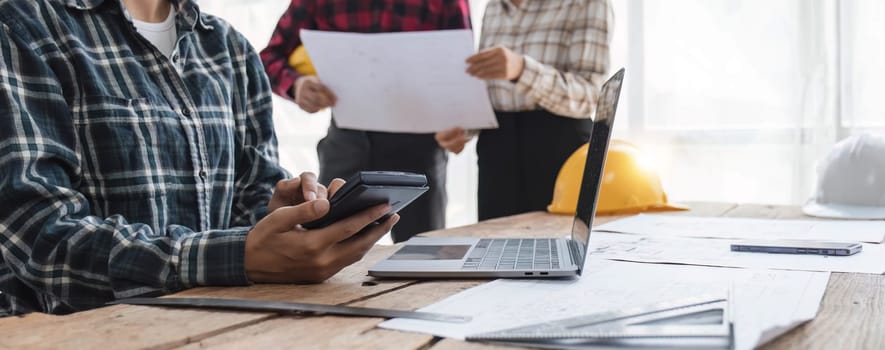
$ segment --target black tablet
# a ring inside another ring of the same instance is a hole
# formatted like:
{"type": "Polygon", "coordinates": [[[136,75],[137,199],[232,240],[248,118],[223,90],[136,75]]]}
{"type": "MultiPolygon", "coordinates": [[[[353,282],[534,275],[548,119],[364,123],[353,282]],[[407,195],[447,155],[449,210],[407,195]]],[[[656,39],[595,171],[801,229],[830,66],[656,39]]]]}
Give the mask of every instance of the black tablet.
{"type": "Polygon", "coordinates": [[[382,204],[390,204],[391,211],[377,222],[382,222],[415,200],[429,189],[425,175],[405,172],[383,171],[361,171],[350,177],[342,188],[337,191],[330,199],[330,209],[328,214],[320,219],[303,224],[302,227],[309,229],[321,228],[371,207],[382,204]]]}

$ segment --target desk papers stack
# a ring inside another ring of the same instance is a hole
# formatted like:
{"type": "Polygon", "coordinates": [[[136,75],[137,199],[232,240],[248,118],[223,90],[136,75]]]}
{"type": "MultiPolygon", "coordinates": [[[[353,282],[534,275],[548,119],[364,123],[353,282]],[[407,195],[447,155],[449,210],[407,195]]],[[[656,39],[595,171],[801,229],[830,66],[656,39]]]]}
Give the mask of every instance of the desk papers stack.
{"type": "Polygon", "coordinates": [[[473,322],[458,324],[397,319],[381,323],[381,328],[427,333],[438,336],[462,339],[469,335],[494,331],[547,321],[707,294],[725,293],[730,289],[734,298],[736,349],[751,349],[770,340],[796,326],[814,318],[827,285],[830,273],[820,272],[712,268],[706,267],[632,263],[590,258],[582,277],[571,280],[499,280],[473,288],[421,309],[421,311],[440,312],[473,316],[473,322]]]}

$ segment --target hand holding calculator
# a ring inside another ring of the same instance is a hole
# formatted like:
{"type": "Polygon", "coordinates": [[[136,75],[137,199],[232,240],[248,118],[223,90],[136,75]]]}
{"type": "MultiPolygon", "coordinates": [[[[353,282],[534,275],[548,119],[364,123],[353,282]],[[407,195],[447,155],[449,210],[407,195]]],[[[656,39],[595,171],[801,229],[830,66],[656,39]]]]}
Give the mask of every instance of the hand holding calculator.
{"type": "Polygon", "coordinates": [[[330,208],[327,215],[317,220],[302,224],[302,227],[309,229],[318,229],[329,225],[335,222],[353,215],[365,209],[381,204],[390,204],[391,210],[378,222],[383,222],[389,217],[396,213],[419,197],[429,189],[425,175],[412,173],[385,171],[361,171],[350,177],[342,188],[337,191],[330,199],[330,208]]]}

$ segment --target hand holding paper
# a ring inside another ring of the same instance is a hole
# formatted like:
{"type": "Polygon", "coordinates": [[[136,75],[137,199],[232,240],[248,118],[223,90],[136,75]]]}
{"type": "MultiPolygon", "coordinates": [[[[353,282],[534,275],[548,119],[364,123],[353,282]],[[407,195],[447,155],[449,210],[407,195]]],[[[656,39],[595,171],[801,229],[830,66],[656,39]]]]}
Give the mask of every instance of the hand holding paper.
{"type": "Polygon", "coordinates": [[[296,103],[305,111],[309,113],[314,113],[325,108],[333,106],[336,102],[337,98],[333,92],[327,87],[315,76],[307,75],[298,78],[293,88],[293,94],[296,103]]]}
{"type": "Polygon", "coordinates": [[[435,135],[435,139],[440,147],[456,154],[459,154],[465,147],[466,143],[470,141],[472,137],[467,131],[462,128],[453,128],[446,130],[437,132],[435,135]]]}
{"type": "Polygon", "coordinates": [[[338,97],[331,109],[338,127],[374,131],[417,133],[430,133],[458,127],[469,129],[496,128],[497,124],[484,82],[468,75],[466,59],[474,53],[473,36],[471,30],[458,30],[365,34],[301,30],[301,37],[321,80],[338,97]]]}
{"type": "Polygon", "coordinates": [[[467,73],[480,79],[487,80],[515,80],[519,78],[524,70],[525,62],[524,56],[502,46],[498,46],[489,48],[469,57],[466,61],[469,65],[467,73]]]}

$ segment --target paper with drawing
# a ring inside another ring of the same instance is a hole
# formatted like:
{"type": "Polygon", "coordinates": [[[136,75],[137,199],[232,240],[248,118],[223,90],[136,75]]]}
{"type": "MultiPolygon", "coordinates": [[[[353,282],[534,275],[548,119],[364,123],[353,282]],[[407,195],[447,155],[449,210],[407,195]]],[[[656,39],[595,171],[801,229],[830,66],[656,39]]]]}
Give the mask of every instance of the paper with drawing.
{"type": "Polygon", "coordinates": [[[484,82],[467,74],[465,59],[475,52],[471,30],[454,30],[366,34],[301,30],[301,37],[321,80],[337,95],[338,99],[332,111],[336,124],[342,128],[388,132],[429,133],[456,127],[471,129],[497,128],[497,123],[484,82]]]}
{"type": "Polygon", "coordinates": [[[582,278],[571,280],[498,280],[457,294],[421,310],[474,316],[473,321],[465,324],[452,324],[402,319],[395,319],[380,324],[382,328],[419,332],[461,339],[468,335],[493,331],[558,319],[708,294],[724,293],[730,285],[734,286],[735,331],[737,349],[751,349],[814,317],[827,284],[829,273],[816,272],[711,268],[705,267],[628,263],[591,258],[582,278]]]}
{"type": "Polygon", "coordinates": [[[881,243],[885,238],[885,221],[811,220],[776,220],[741,218],[703,217],[641,214],[611,222],[595,227],[594,231],[653,235],[658,236],[670,236],[743,239],[785,239],[839,241],[852,241],[874,243],[881,243]]]}
{"type": "Polygon", "coordinates": [[[594,232],[590,244],[591,258],[600,258],[649,263],[670,263],[707,266],[711,266],[816,271],[885,274],[885,245],[864,243],[862,252],[849,256],[831,256],[804,254],[775,254],[744,252],[734,252],[730,250],[730,245],[738,240],[671,237],[663,237],[594,232]]]}

